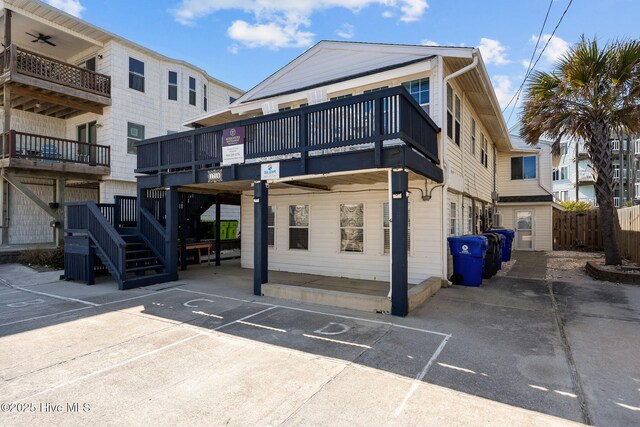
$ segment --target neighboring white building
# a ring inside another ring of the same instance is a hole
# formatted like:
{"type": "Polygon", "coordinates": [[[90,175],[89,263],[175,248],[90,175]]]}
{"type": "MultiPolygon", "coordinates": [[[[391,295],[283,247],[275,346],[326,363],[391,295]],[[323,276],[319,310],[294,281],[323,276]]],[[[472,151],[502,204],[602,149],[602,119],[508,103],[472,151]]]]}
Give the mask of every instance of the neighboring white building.
{"type": "MultiPolygon", "coordinates": [[[[553,192],[555,200],[559,202],[576,200],[576,180],[578,184],[578,200],[587,202],[597,207],[593,170],[582,141],[577,142],[578,147],[577,176],[576,175],[576,140],[562,141],[560,162],[553,172],[553,192]]],[[[634,204],[640,203],[640,139],[631,139],[630,145],[625,139],[621,148],[619,140],[611,140],[614,166],[614,206],[619,207],[625,207],[628,201],[634,204]]]]}
{"type": "Polygon", "coordinates": [[[1,200],[2,244],[50,243],[61,236],[60,227],[50,227],[64,221],[62,203],[76,200],[94,200],[109,204],[115,195],[136,195],[136,178],[133,172],[136,166],[136,141],[185,130],[183,123],[189,118],[219,109],[241,95],[241,90],[212,77],[203,70],[185,62],[168,58],[36,0],[6,0],[1,2],[5,50],[2,86],[4,93],[4,132],[15,131],[6,139],[2,165],[5,175],[1,200]],[[92,146],[76,144],[72,141],[84,141],[92,146]],[[6,114],[6,105],[11,105],[10,114],[6,114]]]}

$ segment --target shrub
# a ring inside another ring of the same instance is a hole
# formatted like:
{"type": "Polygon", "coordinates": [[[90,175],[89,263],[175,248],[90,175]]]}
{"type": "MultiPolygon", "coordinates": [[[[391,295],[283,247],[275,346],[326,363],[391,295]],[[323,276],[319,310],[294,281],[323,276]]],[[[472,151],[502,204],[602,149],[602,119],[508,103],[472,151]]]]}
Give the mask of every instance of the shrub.
{"type": "Polygon", "coordinates": [[[591,203],[584,201],[564,201],[559,204],[564,207],[566,211],[580,212],[584,212],[594,210],[595,208],[591,203]]]}
{"type": "Polygon", "coordinates": [[[22,251],[18,259],[19,262],[26,265],[31,266],[47,267],[55,269],[64,269],[64,250],[63,245],[54,249],[33,249],[22,251]]]}

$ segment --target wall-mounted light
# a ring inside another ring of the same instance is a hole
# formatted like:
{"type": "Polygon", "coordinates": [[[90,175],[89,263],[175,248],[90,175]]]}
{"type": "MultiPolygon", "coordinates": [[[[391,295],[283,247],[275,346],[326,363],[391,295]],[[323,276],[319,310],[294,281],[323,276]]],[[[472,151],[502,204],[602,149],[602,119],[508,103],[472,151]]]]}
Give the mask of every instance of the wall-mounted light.
{"type": "Polygon", "coordinates": [[[102,60],[103,59],[103,55],[102,54],[98,54],[100,55],[97,55],[98,59],[102,60]]]}
{"type": "Polygon", "coordinates": [[[100,128],[104,126],[103,125],[102,123],[96,123],[96,128],[100,128]]]}

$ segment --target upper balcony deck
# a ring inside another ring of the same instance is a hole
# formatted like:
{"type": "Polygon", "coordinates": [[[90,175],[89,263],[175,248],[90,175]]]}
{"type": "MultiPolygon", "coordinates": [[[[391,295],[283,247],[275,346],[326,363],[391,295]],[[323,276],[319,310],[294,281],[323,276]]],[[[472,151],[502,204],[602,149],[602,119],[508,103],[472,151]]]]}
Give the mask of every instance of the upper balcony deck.
{"type": "Polygon", "coordinates": [[[209,170],[220,169],[218,180],[227,181],[260,179],[260,163],[280,162],[280,177],[380,168],[408,168],[420,175],[441,182],[442,174],[439,164],[437,135],[440,129],[402,86],[385,90],[248,119],[145,140],[137,144],[137,173],[166,177],[177,186],[210,182],[209,170]],[[232,128],[244,134],[243,149],[244,161],[234,165],[224,165],[222,142],[224,130],[232,128]]]}
{"type": "Polygon", "coordinates": [[[0,52],[0,82],[4,91],[10,83],[10,96],[12,108],[24,110],[59,118],[67,118],[87,112],[102,114],[103,107],[111,105],[111,77],[105,75],[32,52],[12,44],[0,52]]]}

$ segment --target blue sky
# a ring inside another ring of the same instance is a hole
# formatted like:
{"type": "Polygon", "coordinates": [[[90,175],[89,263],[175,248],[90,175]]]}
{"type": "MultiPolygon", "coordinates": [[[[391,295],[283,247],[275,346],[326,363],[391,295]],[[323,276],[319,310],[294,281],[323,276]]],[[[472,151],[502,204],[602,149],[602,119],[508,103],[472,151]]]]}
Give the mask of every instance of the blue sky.
{"type": "MultiPolygon", "coordinates": [[[[188,61],[204,69],[215,77],[247,90],[290,61],[316,42],[323,39],[416,44],[432,44],[480,47],[499,100],[504,106],[522,82],[549,4],[548,0],[152,0],[45,0],[51,4],[101,27],[170,57],[188,61]]],[[[559,56],[583,34],[605,41],[615,38],[640,38],[640,0],[574,0],[536,68],[548,69],[559,56]]],[[[554,0],[539,49],[544,45],[570,0],[554,0]]],[[[510,124],[514,124],[517,114],[513,114],[510,124]]]]}

